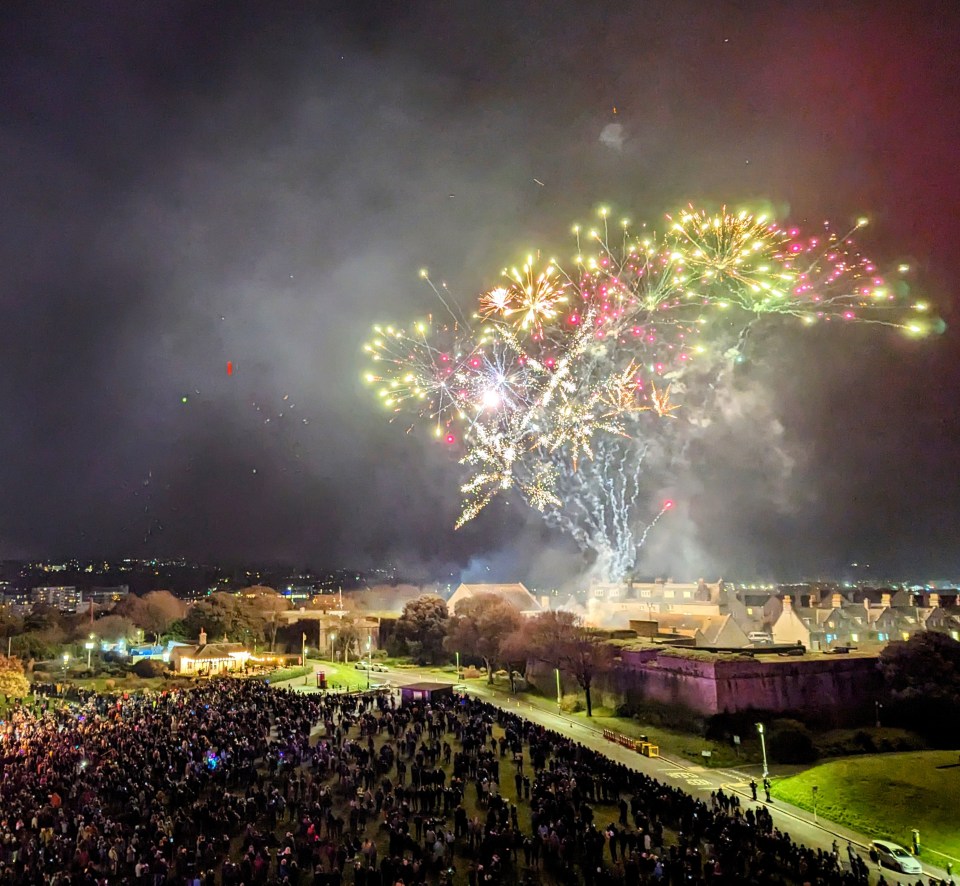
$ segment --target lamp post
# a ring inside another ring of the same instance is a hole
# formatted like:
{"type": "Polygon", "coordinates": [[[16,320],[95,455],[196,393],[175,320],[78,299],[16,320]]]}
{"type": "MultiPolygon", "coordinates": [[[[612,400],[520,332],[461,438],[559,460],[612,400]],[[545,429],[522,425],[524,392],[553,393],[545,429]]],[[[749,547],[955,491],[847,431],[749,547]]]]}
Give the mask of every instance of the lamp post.
{"type": "Polygon", "coordinates": [[[331,634],[331,661],[333,661],[336,655],[336,634],[335,632],[331,634]]]}
{"type": "Polygon", "coordinates": [[[64,652],[62,656],[63,664],[64,680],[66,680],[67,674],[67,669],[70,656],[69,652],[64,652]]]}
{"type": "Polygon", "coordinates": [[[456,667],[457,679],[459,683],[460,677],[460,654],[458,650],[455,654],[456,658],[456,667]]]}
{"type": "Polygon", "coordinates": [[[763,770],[762,777],[767,778],[769,774],[765,742],[765,731],[763,723],[757,723],[756,726],[758,733],[760,737],[763,762],[763,770]]]}
{"type": "Polygon", "coordinates": [[[307,660],[307,647],[306,645],[305,634],[302,640],[302,665],[306,668],[307,660]]]}
{"type": "Polygon", "coordinates": [[[817,805],[819,787],[815,785],[812,788],[813,810],[815,823],[818,822],[817,805]]]}
{"type": "Polygon", "coordinates": [[[556,683],[557,691],[557,697],[558,711],[562,705],[561,682],[560,673],[559,668],[555,668],[556,683]]]}
{"type": "Polygon", "coordinates": [[[89,671],[91,668],[91,663],[92,651],[95,645],[94,642],[94,635],[90,634],[88,641],[84,644],[87,651],[87,670],[89,671]]]}
{"type": "Polygon", "coordinates": [[[367,689],[370,690],[370,675],[372,663],[371,662],[371,639],[368,634],[366,645],[366,661],[367,667],[366,671],[367,679],[367,689]]]}

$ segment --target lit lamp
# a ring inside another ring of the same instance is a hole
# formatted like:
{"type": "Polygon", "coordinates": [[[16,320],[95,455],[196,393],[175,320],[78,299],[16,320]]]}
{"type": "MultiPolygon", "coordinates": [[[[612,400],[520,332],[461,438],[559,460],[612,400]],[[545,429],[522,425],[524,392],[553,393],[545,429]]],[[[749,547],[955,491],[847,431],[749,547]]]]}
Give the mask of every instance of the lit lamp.
{"type": "Polygon", "coordinates": [[[763,772],[762,777],[765,778],[769,775],[765,742],[765,731],[763,723],[757,723],[756,726],[761,741],[761,745],[763,762],[763,772]]]}
{"type": "Polygon", "coordinates": [[[367,667],[366,671],[367,677],[367,689],[371,688],[370,687],[370,677],[371,663],[370,659],[371,649],[371,638],[368,634],[366,645],[367,653],[367,667]]]}
{"type": "Polygon", "coordinates": [[[70,656],[69,652],[64,652],[62,657],[63,663],[64,679],[66,679],[67,671],[68,664],[70,656]]]}
{"type": "Polygon", "coordinates": [[[94,635],[90,633],[88,641],[84,645],[87,652],[87,666],[88,672],[91,668],[91,660],[92,652],[95,646],[94,639],[94,635]]]}
{"type": "Polygon", "coordinates": [[[331,660],[334,660],[336,656],[336,640],[337,636],[335,632],[331,634],[331,660]]]}

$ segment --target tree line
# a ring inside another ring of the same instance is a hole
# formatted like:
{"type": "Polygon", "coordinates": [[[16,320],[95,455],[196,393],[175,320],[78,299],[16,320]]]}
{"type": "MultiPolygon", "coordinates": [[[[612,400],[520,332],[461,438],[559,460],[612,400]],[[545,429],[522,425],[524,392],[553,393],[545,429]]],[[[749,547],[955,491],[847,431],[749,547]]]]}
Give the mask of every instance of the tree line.
{"type": "Polygon", "coordinates": [[[585,626],[579,617],[569,612],[548,610],[526,618],[512,602],[493,594],[478,594],[460,602],[451,616],[444,599],[434,595],[424,595],[409,602],[397,622],[388,648],[396,654],[407,654],[421,664],[447,662],[459,652],[463,662],[481,661],[492,684],[495,671],[505,668],[510,674],[515,667],[524,671],[529,661],[537,661],[548,667],[572,676],[584,693],[587,716],[592,716],[592,689],[597,677],[612,667],[616,657],[606,635],[585,626]]]}

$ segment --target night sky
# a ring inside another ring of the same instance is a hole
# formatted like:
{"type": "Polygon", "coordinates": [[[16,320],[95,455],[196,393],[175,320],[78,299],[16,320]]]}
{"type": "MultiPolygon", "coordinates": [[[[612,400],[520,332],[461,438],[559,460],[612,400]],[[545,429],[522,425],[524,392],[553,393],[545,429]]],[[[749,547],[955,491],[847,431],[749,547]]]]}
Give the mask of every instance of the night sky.
{"type": "Polygon", "coordinates": [[[752,341],[737,400],[724,410],[664,491],[678,499],[677,513],[658,524],[641,572],[678,578],[960,577],[960,346],[952,308],[960,266],[960,7],[947,3],[551,2],[119,2],[5,3],[0,11],[0,291],[3,314],[0,384],[0,556],[181,556],[210,560],[277,560],[315,567],[396,565],[410,575],[565,581],[584,566],[578,551],[519,502],[500,502],[456,533],[458,465],[449,451],[387,420],[362,383],[363,344],[373,323],[409,320],[439,307],[416,273],[424,265],[466,304],[509,263],[536,246],[573,251],[568,229],[602,202],[652,224],[685,202],[765,205],[798,224],[871,217],[863,242],[880,264],[912,263],[914,289],[939,305],[948,332],[916,342],[890,330],[784,328],[752,341]]]}

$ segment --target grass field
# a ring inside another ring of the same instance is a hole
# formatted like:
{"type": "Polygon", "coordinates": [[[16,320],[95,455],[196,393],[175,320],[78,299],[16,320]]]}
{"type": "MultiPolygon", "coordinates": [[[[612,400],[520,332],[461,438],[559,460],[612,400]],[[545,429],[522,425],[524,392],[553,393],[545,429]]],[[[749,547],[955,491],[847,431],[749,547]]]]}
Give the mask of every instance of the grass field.
{"type": "Polygon", "coordinates": [[[922,858],[942,867],[951,860],[956,868],[960,857],[960,832],[957,828],[957,798],[960,793],[960,762],[956,751],[930,751],[855,757],[835,760],[814,767],[798,775],[773,781],[773,797],[813,811],[813,785],[818,787],[817,812],[824,818],[846,825],[872,837],[889,839],[910,848],[912,828],[920,829],[922,858]]]}

